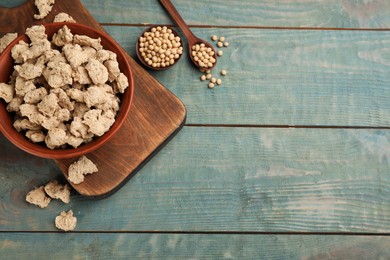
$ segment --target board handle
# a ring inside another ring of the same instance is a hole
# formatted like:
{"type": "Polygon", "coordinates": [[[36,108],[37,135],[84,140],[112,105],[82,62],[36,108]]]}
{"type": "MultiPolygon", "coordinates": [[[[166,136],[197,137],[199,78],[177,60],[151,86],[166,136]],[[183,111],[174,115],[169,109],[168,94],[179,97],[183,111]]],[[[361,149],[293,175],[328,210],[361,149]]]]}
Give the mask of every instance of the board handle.
{"type": "Polygon", "coordinates": [[[19,7],[26,3],[27,2],[32,0],[13,0],[12,2],[10,1],[6,1],[6,3],[1,3],[0,5],[0,9],[2,8],[6,8],[10,9],[19,7]]]}
{"type": "Polygon", "coordinates": [[[23,34],[26,28],[34,24],[39,23],[39,20],[35,20],[33,16],[35,12],[38,12],[34,4],[34,0],[28,0],[17,6],[13,7],[0,7],[0,37],[8,33],[13,33],[15,32],[19,34],[23,34]]]}

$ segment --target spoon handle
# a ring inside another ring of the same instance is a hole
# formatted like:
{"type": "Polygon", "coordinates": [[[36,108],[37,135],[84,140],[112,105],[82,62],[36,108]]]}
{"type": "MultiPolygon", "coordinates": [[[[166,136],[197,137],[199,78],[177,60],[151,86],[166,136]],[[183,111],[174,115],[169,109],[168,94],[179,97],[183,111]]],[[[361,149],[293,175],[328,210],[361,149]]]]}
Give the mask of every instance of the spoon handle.
{"type": "Polygon", "coordinates": [[[177,25],[179,26],[183,33],[186,37],[190,45],[194,44],[197,40],[198,39],[192,32],[179,13],[170,0],[160,0],[161,3],[166,10],[170,15],[177,25]]]}

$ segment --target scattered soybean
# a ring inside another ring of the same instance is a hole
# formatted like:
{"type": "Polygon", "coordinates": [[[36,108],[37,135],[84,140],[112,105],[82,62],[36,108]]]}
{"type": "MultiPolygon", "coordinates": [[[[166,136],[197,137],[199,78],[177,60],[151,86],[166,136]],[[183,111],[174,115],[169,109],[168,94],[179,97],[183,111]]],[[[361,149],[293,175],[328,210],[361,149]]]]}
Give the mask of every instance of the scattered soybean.
{"type": "MultiPolygon", "coordinates": [[[[208,84],[208,88],[213,89],[216,85],[220,86],[222,83],[222,79],[218,78],[212,77],[210,69],[200,69],[201,72],[206,73],[199,78],[203,81],[206,80],[210,80],[208,84]]],[[[212,35],[211,38],[212,41],[217,41],[216,45],[220,48],[229,46],[229,44],[226,40],[225,37],[221,36],[219,38],[215,35],[212,35]]],[[[197,53],[194,53],[194,51],[199,51],[201,47],[193,47],[193,52],[192,54],[195,58],[194,54],[200,60],[201,60],[197,53]]],[[[223,77],[227,75],[227,71],[226,69],[222,69],[220,73],[223,77]]],[[[218,55],[216,56],[220,56],[224,55],[222,50],[218,50],[216,54],[218,55]]]]}

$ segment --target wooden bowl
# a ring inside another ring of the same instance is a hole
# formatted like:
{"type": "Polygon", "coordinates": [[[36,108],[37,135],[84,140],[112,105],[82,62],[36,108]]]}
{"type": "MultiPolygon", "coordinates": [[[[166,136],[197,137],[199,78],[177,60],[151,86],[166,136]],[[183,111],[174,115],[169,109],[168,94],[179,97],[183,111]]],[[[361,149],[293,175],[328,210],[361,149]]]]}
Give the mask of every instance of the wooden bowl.
{"type": "MultiPolygon", "coordinates": [[[[101,37],[101,43],[105,50],[109,50],[117,54],[117,59],[121,72],[127,76],[129,82],[129,86],[124,93],[119,96],[121,100],[120,109],[117,114],[115,122],[107,132],[101,136],[86,144],[83,144],[77,148],[51,149],[47,148],[45,144],[36,144],[30,141],[21,133],[17,132],[13,126],[14,118],[13,113],[7,112],[4,100],[0,99],[0,130],[8,140],[21,149],[29,153],[40,157],[54,159],[61,159],[79,157],[95,150],[102,146],[113,137],[127,118],[132,103],[134,88],[134,83],[131,69],[125,54],[120,45],[106,33],[81,24],[61,22],[62,23],[55,23],[45,24],[46,32],[50,41],[54,33],[65,25],[70,29],[73,34],[86,35],[93,38],[101,37]]],[[[13,70],[14,62],[11,56],[11,48],[21,40],[29,42],[27,35],[22,35],[9,44],[0,57],[0,82],[8,83],[13,70]]]]}
{"type": "MultiPolygon", "coordinates": [[[[150,27],[149,27],[143,31],[137,40],[136,47],[136,54],[141,63],[147,68],[153,70],[160,71],[168,69],[174,66],[180,59],[183,54],[179,54],[179,58],[175,59],[175,63],[171,65],[164,67],[154,67],[149,65],[144,59],[139,51],[140,46],[139,45],[139,39],[143,36],[145,32],[150,32],[152,28],[158,27],[156,26],[152,26],[150,27]]],[[[177,35],[180,39],[181,45],[183,48],[184,49],[182,38],[180,36],[173,28],[167,26],[166,25],[167,29],[171,29],[173,34],[174,34],[176,38],[177,35]]]]}

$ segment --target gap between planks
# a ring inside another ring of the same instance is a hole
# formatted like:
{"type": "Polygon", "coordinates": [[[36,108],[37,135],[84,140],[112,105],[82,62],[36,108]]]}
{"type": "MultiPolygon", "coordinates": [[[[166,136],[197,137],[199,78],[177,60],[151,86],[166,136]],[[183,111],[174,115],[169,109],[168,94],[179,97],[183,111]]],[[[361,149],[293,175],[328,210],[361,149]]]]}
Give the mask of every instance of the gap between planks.
{"type": "Polygon", "coordinates": [[[390,130],[390,126],[347,126],[325,125],[262,125],[242,124],[184,124],[184,126],[189,127],[210,127],[219,128],[217,127],[223,128],[227,127],[246,128],[297,128],[318,129],[364,129],[385,130],[390,130]]]}
{"type": "Polygon", "coordinates": [[[176,234],[199,235],[285,235],[292,236],[297,235],[302,236],[371,236],[386,237],[390,237],[390,233],[376,233],[368,232],[370,233],[356,232],[323,232],[325,233],[317,232],[277,232],[245,231],[159,231],[153,230],[131,231],[120,231],[122,230],[102,231],[95,230],[91,231],[89,230],[83,231],[70,231],[66,232],[60,231],[31,231],[15,230],[13,231],[0,231],[0,234],[11,233],[40,233],[44,234],[48,233],[52,234],[61,233],[68,233],[91,234],[154,234],[176,234]]]}
{"type": "MultiPolygon", "coordinates": [[[[238,29],[251,29],[274,30],[320,30],[318,31],[324,30],[328,31],[332,30],[337,31],[390,31],[390,28],[348,28],[326,27],[293,27],[271,26],[236,26],[228,25],[230,26],[216,25],[189,25],[190,28],[215,28],[238,29]]],[[[142,23],[138,24],[124,23],[100,23],[101,26],[115,26],[132,27],[155,26],[163,26],[176,27],[176,25],[170,24],[162,24],[142,23]]]]}

